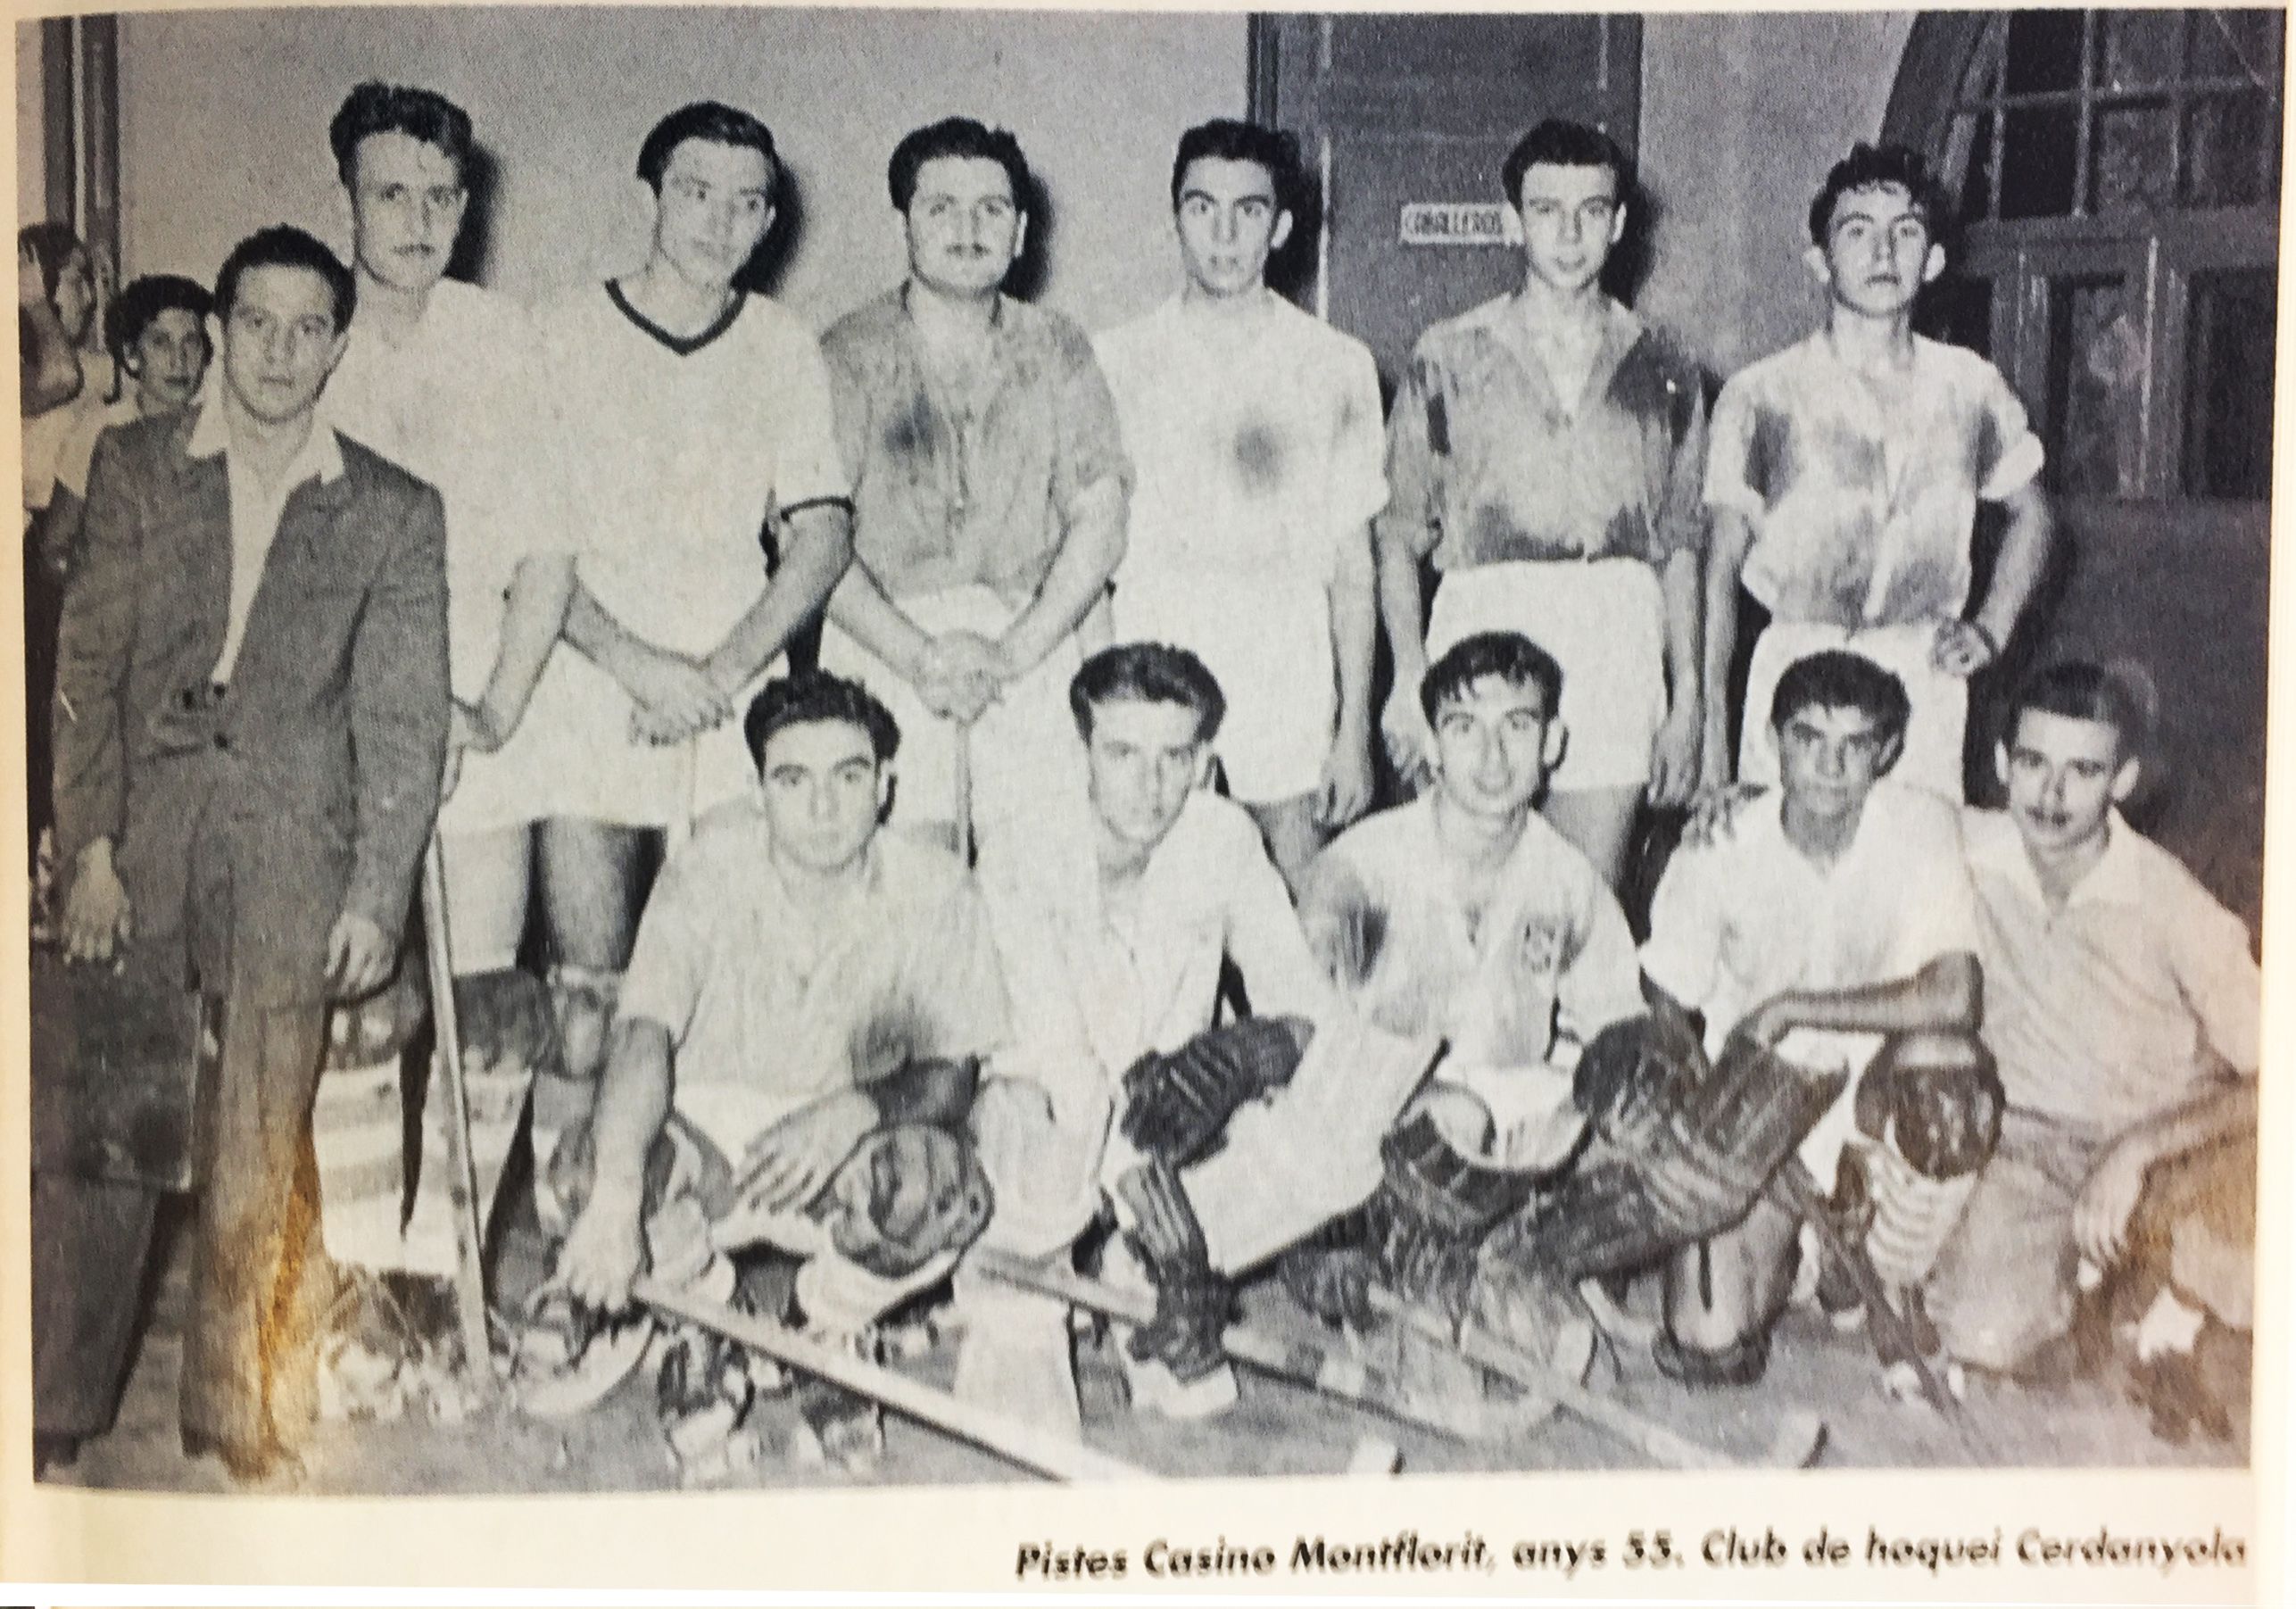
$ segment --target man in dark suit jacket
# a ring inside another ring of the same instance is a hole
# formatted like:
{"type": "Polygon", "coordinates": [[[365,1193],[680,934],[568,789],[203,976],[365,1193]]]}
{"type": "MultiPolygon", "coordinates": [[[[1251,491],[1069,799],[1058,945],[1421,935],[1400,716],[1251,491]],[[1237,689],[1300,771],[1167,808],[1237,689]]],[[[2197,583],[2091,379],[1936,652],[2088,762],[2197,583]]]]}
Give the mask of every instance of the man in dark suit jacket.
{"type": "Polygon", "coordinates": [[[220,1045],[196,1144],[202,1183],[180,1402],[186,1453],[218,1452],[237,1476],[261,1476],[287,1457],[315,1411],[317,1329],[336,1289],[320,1242],[311,1121],[329,1001],[369,994],[390,976],[438,797],[449,712],[442,503],[435,491],[318,420],[319,393],[343,352],[355,293],[351,273],[315,238],[281,226],[242,241],[220,272],[215,306],[223,324],[221,383],[199,411],[116,429],[100,445],[88,479],[84,567],[66,603],[54,711],[59,852],[71,876],[62,926],[68,957],[97,961],[124,943],[186,954],[220,1045]]]}

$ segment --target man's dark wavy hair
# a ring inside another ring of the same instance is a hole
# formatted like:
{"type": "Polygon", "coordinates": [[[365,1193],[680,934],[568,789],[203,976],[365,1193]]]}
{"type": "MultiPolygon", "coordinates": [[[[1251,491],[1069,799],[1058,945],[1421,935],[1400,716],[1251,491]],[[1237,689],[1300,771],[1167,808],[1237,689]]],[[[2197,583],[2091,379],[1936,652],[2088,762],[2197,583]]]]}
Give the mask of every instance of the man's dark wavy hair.
{"type": "Polygon", "coordinates": [[[766,125],[751,114],[720,103],[705,101],[687,104],[667,115],[653,127],[642,145],[635,170],[637,176],[659,196],[666,167],[678,146],[691,140],[756,150],[763,156],[769,169],[769,186],[777,182],[781,166],[774,137],[766,125]]]}
{"type": "Polygon", "coordinates": [[[1571,167],[1603,167],[1611,170],[1620,201],[1627,201],[1633,187],[1632,166],[1619,145],[1604,132],[1588,126],[1560,119],[1547,119],[1536,125],[1518,141],[1503,162],[1501,175],[1507,205],[1520,207],[1522,179],[1532,166],[1541,164],[1571,167]]]}
{"type": "Polygon", "coordinates": [[[1770,722],[1774,731],[1781,732],[1797,713],[1806,709],[1855,709],[1871,719],[1886,742],[1902,738],[1910,718],[1910,699],[1901,679],[1865,656],[1844,650],[1824,650],[1796,659],[1779,677],[1770,703],[1770,722]]]}
{"type": "Polygon", "coordinates": [[[767,682],[749,705],[743,718],[742,734],[755,766],[761,769],[766,747],[775,734],[792,726],[834,721],[854,726],[866,733],[878,765],[889,763],[898,751],[900,735],[895,717],[874,694],[858,684],[824,671],[811,670],[767,682]]]}
{"type": "Polygon", "coordinates": [[[348,188],[354,185],[358,147],[364,139],[379,133],[398,132],[436,147],[454,163],[458,182],[468,181],[473,153],[473,123],[468,112],[446,97],[428,89],[369,81],[358,85],[344,101],[329,125],[329,141],[342,182],[348,188]]]}
{"type": "Polygon", "coordinates": [[[1290,133],[1234,119],[1215,119],[1187,129],[1178,143],[1171,177],[1171,200],[1177,210],[1187,170],[1198,160],[1220,160],[1248,162],[1260,166],[1269,175],[1278,212],[1294,210],[1299,187],[1299,160],[1297,141],[1290,133]]]}
{"type": "Polygon", "coordinates": [[[339,335],[349,328],[356,306],[356,282],[352,271],[323,243],[302,229],[279,223],[255,232],[234,247],[219,271],[214,295],[215,316],[228,324],[234,310],[238,285],[245,272],[260,267],[280,266],[300,268],[319,275],[329,286],[336,334],[339,335]]]}
{"type": "Polygon", "coordinates": [[[1907,190],[1912,207],[1935,240],[1939,237],[1951,212],[1942,191],[1931,176],[1921,155],[1898,145],[1873,145],[1856,143],[1848,156],[1833,165],[1809,209],[1808,222],[1811,241],[1822,248],[1827,243],[1835,211],[1844,195],[1882,187],[1897,187],[1907,190]]]}
{"type": "Polygon", "coordinates": [[[1435,724],[1441,708],[1464,698],[1476,684],[1494,677],[1513,686],[1536,688],[1542,694],[1546,717],[1551,721],[1558,712],[1564,676],[1557,661],[1545,650],[1521,634],[1500,631],[1473,634],[1455,643],[1429,669],[1420,686],[1420,702],[1430,725],[1435,724]]]}
{"type": "Polygon", "coordinates": [[[1208,742],[1214,738],[1224,717],[1226,700],[1217,680],[1200,659],[1187,650],[1159,643],[1134,642],[1101,650],[1086,660],[1071,681],[1069,702],[1079,734],[1089,742],[1093,731],[1093,711],[1103,703],[1123,701],[1184,705],[1197,713],[1197,742],[1208,742]]]}
{"type": "Polygon", "coordinates": [[[1032,180],[1028,163],[1015,136],[1004,129],[992,129],[970,118],[951,117],[910,132],[894,147],[887,169],[888,191],[895,211],[906,215],[915,192],[918,172],[926,162],[941,158],[969,158],[996,162],[1007,171],[1015,208],[1024,214],[1030,211],[1032,180]]]}

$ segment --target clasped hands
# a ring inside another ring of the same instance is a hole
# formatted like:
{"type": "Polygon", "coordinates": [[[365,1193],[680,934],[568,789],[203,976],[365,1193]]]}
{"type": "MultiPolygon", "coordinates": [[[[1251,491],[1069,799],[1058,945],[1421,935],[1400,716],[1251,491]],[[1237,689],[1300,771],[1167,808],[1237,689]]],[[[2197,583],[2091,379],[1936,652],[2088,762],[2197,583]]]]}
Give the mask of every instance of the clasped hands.
{"type": "Polygon", "coordinates": [[[965,726],[975,722],[1001,694],[1003,684],[1016,676],[1019,668],[1002,644],[961,628],[928,639],[917,659],[912,681],[919,697],[935,715],[965,726]]]}

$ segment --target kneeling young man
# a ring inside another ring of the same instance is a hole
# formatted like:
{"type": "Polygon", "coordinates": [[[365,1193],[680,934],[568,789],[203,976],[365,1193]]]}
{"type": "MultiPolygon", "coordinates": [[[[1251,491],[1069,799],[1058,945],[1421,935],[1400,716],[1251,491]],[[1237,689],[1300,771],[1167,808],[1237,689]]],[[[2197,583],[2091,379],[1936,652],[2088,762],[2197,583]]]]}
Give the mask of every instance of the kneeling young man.
{"type": "Polygon", "coordinates": [[[762,791],[715,810],[665,867],[642,920],[594,1116],[558,1170],[565,1195],[582,1197],[557,1262],[557,1280],[579,1305],[610,1312],[627,1307],[634,1278],[666,1248],[651,1244],[667,1171],[683,1176],[709,1219],[773,1217],[814,1211],[848,1159],[898,1124],[957,1128],[972,1102],[977,1059],[1005,1037],[1005,994],[979,900],[964,868],[949,850],[879,829],[899,734],[889,712],[864,688],[825,674],[770,682],[749,709],[744,733],[760,773],[762,791]],[[664,1170],[665,1139],[686,1157],[683,1169],[664,1170]]]}
{"type": "MultiPolygon", "coordinates": [[[[1111,1269],[1156,1285],[1160,1322],[1136,1336],[1135,1401],[1194,1414],[1233,1399],[1218,1362],[1228,1281],[1357,1201],[1378,1182],[1377,1144],[1432,1051],[1352,1031],[1247,812],[1204,788],[1226,701],[1215,679],[1195,655],[1166,644],[1130,643],[1092,655],[1071,682],[1071,704],[1090,761],[1090,832],[1073,842],[1047,834],[1025,866],[1007,867],[987,892],[1016,1013],[1013,1049],[995,1059],[980,1129],[999,1206],[985,1242],[1024,1257],[1061,1255],[1090,1224],[1109,1191],[1120,1215],[1148,1218],[1139,1268],[1111,1269]],[[1223,960],[1240,973],[1255,1016],[1229,1027],[1213,1027],[1223,960]],[[1181,1244],[1159,1240],[1152,1227],[1178,1221],[1181,1244]]],[[[960,1274],[960,1298],[974,1309],[957,1389],[1073,1432],[1077,1413],[1064,1305],[960,1274]]]]}
{"type": "MultiPolygon", "coordinates": [[[[1802,1140],[1799,1157],[1819,1181],[1829,1181],[1857,1126],[1859,1086],[1888,1035],[1887,1075],[1942,1063],[1981,1088],[1983,1051],[1973,1038],[1982,1003],[1976,916],[1953,809],[1935,794],[1891,779],[1910,712],[1904,687],[1894,676],[1859,655],[1829,649],[1795,662],[1780,676],[1768,716],[1781,758],[1782,789],[1746,802],[1709,843],[1686,845],[1670,862],[1654,898],[1642,970],[1662,1008],[1702,1013],[1710,1055],[1738,1036],[1843,1089],[1802,1140]]],[[[1760,1198],[1737,1225],[1678,1254],[1669,1273],[1667,1325],[1657,1359],[1669,1374],[1694,1384],[1750,1384],[1766,1367],[1769,1328],[1786,1298],[1795,1265],[1799,1215],[1760,1198]]]]}
{"type": "MultiPolygon", "coordinates": [[[[1951,1357],[1994,1373],[2022,1373],[2073,1323],[2080,1265],[2110,1274],[2165,1251],[2168,1277],[2139,1331],[2138,1353],[2157,1376],[2186,1367],[2205,1313],[2236,1329],[2250,1324],[2259,974],[2244,926],[2169,854],[2134,831],[2118,812],[2136,786],[2146,726],[2142,703],[2126,684],[2093,665],[2069,663],[2040,673],[2018,697],[1994,760],[2009,794],[2006,811],[1969,811],[1964,827],[1989,983],[1985,1037],[1998,1058],[2008,1102],[2000,1149],[1983,1173],[1932,1284],[1933,1308],[1951,1357]]],[[[2176,1422],[2171,1391],[2153,1393],[2157,1417],[2176,1422]]],[[[2201,1401],[2201,1416],[2222,1421],[2222,1410],[2201,1401]]]]}

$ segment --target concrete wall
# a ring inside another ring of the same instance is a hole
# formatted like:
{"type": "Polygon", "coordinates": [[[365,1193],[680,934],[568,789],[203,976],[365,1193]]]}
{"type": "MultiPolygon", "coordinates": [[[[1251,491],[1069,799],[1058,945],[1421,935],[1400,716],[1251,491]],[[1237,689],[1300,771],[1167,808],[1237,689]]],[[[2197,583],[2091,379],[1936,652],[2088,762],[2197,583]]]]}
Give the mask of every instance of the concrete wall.
{"type": "Polygon", "coordinates": [[[344,92],[361,77],[432,85],[470,109],[499,172],[481,278],[523,296],[628,270],[643,257],[647,196],[631,171],[642,135],[659,115],[692,98],[721,98],[762,115],[788,154],[799,208],[783,237],[775,290],[819,324],[898,278],[901,258],[882,174],[892,144],[911,127],[959,111],[1015,129],[1050,195],[1043,298],[1097,327],[1145,309],[1175,282],[1165,178],[1178,132],[1206,116],[1241,114],[1247,96],[1243,15],[1075,16],[865,11],[508,8],[136,14],[122,19],[124,250],[128,270],[211,274],[233,240],[261,223],[290,220],[348,246],[325,129],[344,92]]]}
{"type": "Polygon", "coordinates": [[[1912,12],[1860,12],[1836,13],[1650,14],[1644,19],[1640,174],[1658,203],[1652,270],[1637,305],[1679,335],[1720,377],[1812,328],[1822,304],[1803,261],[1807,203],[1830,166],[1856,140],[1876,138],[1913,19],[1912,12]]]}

